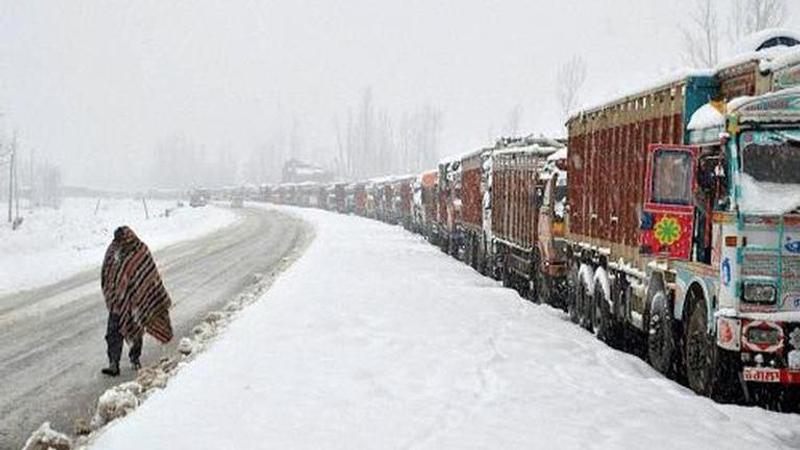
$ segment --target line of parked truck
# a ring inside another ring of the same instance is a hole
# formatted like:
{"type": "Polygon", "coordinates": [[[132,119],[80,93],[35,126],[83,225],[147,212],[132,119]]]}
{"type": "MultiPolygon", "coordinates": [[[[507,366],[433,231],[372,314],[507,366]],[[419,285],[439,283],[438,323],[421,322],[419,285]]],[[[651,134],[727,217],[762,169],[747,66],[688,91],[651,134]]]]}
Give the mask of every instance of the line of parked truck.
{"type": "Polygon", "coordinates": [[[568,139],[531,137],[498,140],[495,145],[441,161],[438,168],[419,174],[348,183],[262,186],[261,199],[275,203],[322,208],[405,226],[487,276],[492,276],[528,298],[566,309],[570,318],[612,345],[636,345],[655,369],[684,382],[697,393],[725,401],[749,397],[771,386],[784,394],[800,384],[800,52],[781,47],[760,50],[712,71],[685,73],[572,115],[567,124],[568,139]]]}

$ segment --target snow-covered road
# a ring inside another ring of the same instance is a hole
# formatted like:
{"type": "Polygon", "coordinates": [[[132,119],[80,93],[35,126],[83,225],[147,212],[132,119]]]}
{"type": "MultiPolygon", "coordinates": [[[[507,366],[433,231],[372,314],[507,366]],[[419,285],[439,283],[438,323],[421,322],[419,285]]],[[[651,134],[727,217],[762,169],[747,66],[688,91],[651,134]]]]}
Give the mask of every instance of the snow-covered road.
{"type": "Polygon", "coordinates": [[[215,343],[130,416],[115,423],[95,441],[94,449],[348,448],[775,448],[800,446],[800,416],[775,413],[761,409],[716,404],[659,375],[639,358],[611,349],[549,307],[535,305],[446,256],[411,233],[373,221],[312,210],[291,209],[316,227],[316,239],[303,257],[282,276],[261,300],[248,308],[215,343]]]}
{"type": "Polygon", "coordinates": [[[147,203],[150,218],[146,217],[144,206],[140,200],[122,199],[66,198],[60,209],[41,208],[30,210],[23,209],[22,214],[25,218],[21,228],[15,231],[8,227],[0,227],[0,295],[53,283],[95,266],[102,260],[105,250],[113,235],[114,229],[123,224],[131,226],[153,251],[178,242],[197,238],[233,223],[238,218],[231,210],[213,207],[203,208],[176,208],[176,201],[152,200],[147,203]]]}
{"type": "MultiPolygon", "coordinates": [[[[0,437],[0,449],[19,449],[32,430],[48,419],[58,429],[71,432],[77,418],[91,418],[97,397],[108,387],[136,376],[124,358],[122,376],[114,379],[102,376],[98,370],[107,364],[104,338],[107,313],[100,289],[98,260],[94,268],[52,285],[17,294],[0,297],[0,437]]],[[[262,210],[245,209],[235,214],[230,211],[221,211],[237,218],[234,224],[197,239],[187,241],[156,251],[154,255],[173,300],[171,315],[177,337],[187,335],[208,311],[217,309],[279,266],[305,235],[303,226],[296,219],[262,210]]],[[[177,345],[177,339],[167,346],[158,346],[152,338],[146,338],[142,360],[145,366],[157,362],[162,355],[171,355],[177,345]]],[[[153,228],[151,235],[159,233],[153,228]]]]}

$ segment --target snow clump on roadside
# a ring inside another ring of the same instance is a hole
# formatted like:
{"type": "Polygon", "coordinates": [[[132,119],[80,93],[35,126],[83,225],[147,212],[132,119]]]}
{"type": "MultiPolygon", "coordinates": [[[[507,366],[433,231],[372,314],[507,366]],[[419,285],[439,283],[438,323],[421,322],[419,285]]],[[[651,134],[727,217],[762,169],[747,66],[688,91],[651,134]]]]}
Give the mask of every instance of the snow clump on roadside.
{"type": "Polygon", "coordinates": [[[184,355],[190,355],[194,350],[194,342],[189,338],[185,337],[181,339],[177,349],[180,353],[184,355]]]}
{"type": "Polygon", "coordinates": [[[69,437],[52,429],[49,422],[44,422],[29,438],[24,445],[23,450],[68,450],[72,449],[72,442],[69,437]]]}
{"type": "Polygon", "coordinates": [[[116,386],[108,390],[100,396],[94,417],[92,419],[91,424],[92,428],[98,428],[119,417],[123,417],[140,405],[139,396],[142,392],[142,387],[137,381],[131,381],[116,386]]]}

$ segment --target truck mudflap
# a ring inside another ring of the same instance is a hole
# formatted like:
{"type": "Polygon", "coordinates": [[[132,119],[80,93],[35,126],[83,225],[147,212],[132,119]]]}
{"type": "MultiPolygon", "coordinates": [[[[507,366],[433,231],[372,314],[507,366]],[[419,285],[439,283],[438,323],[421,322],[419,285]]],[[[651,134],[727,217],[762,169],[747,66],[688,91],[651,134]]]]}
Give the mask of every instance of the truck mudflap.
{"type": "Polygon", "coordinates": [[[776,383],[788,385],[789,384],[800,384],[800,370],[781,369],[762,367],[745,367],[742,373],[744,381],[762,383],[776,383]]]}

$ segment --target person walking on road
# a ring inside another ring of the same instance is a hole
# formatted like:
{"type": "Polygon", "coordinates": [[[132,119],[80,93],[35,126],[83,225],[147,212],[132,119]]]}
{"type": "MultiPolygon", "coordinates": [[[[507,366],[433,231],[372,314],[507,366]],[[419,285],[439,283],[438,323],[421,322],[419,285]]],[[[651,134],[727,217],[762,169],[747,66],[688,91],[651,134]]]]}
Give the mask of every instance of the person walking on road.
{"type": "Polygon", "coordinates": [[[145,331],[163,344],[172,340],[173,334],[169,313],[171,300],[164,286],[148,247],[143,243],[129,227],[121,226],[115,230],[113,239],[106,252],[102,266],[101,285],[107,308],[109,313],[106,336],[109,366],[100,370],[104,375],[118,376],[120,372],[119,364],[123,347],[123,340],[130,344],[129,359],[134,369],[139,370],[143,336],[145,331]]]}

